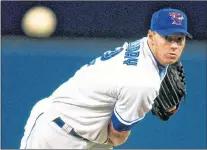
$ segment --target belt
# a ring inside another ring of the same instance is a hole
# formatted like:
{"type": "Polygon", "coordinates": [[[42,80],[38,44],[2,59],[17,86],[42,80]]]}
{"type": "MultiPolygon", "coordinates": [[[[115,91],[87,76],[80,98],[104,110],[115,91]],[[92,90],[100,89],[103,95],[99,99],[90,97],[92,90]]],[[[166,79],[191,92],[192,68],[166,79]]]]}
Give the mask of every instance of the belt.
{"type": "Polygon", "coordinates": [[[73,129],[69,131],[65,130],[68,129],[66,128],[70,126],[68,125],[59,117],[53,120],[54,124],[55,123],[66,132],[71,135],[77,138],[87,141],[89,141],[89,140],[77,134],[74,130],[75,129],[73,129]]]}

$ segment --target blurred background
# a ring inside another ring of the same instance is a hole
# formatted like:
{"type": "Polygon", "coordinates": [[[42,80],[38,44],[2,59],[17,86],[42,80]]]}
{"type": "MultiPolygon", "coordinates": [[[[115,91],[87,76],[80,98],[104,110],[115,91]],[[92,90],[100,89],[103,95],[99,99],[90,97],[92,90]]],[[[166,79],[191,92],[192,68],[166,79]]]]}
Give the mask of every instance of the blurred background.
{"type": "Polygon", "coordinates": [[[198,2],[188,1],[177,1],[173,2],[169,1],[160,2],[152,1],[115,1],[90,2],[54,1],[1,1],[1,106],[1,148],[6,149],[13,149],[19,148],[21,138],[22,138],[26,121],[34,104],[39,100],[50,95],[56,88],[71,77],[75,72],[79,68],[101,54],[105,51],[121,45],[126,41],[129,42],[146,36],[150,23],[150,19],[153,12],[165,7],[180,9],[188,16],[189,24],[188,29],[195,39],[191,40],[187,40],[187,44],[181,59],[185,68],[187,87],[187,100],[186,104],[182,103],[181,108],[175,116],[167,122],[160,121],[149,113],[146,118],[134,127],[131,135],[126,143],[116,148],[134,149],[147,148],[188,148],[201,149],[206,148],[206,64],[207,38],[207,3],[203,1],[198,2]]]}

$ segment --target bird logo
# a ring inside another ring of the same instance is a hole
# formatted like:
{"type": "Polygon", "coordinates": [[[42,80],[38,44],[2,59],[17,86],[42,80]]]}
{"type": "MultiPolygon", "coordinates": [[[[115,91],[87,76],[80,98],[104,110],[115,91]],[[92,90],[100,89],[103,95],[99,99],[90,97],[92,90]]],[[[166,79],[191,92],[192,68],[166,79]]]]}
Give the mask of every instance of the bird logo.
{"type": "Polygon", "coordinates": [[[184,19],[183,15],[180,13],[175,12],[171,12],[170,11],[169,16],[171,16],[172,21],[173,20],[172,24],[179,25],[183,24],[182,23],[183,18],[184,19]]]}

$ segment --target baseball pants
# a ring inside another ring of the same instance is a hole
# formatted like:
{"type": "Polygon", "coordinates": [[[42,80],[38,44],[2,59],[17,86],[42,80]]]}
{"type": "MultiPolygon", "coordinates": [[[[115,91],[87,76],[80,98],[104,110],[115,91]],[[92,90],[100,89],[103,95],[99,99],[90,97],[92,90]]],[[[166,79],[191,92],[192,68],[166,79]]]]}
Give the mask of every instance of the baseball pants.
{"type": "Polygon", "coordinates": [[[48,120],[44,118],[44,112],[51,104],[51,102],[49,98],[44,98],[46,99],[41,100],[34,106],[28,119],[25,128],[24,136],[22,137],[21,142],[20,149],[93,149],[93,148],[97,149],[101,148],[106,149],[113,149],[112,145],[108,144],[100,144],[96,143],[83,139],[80,138],[69,133],[73,130],[69,127],[65,130],[59,126],[58,127],[57,123],[52,120],[48,121],[48,120]]]}

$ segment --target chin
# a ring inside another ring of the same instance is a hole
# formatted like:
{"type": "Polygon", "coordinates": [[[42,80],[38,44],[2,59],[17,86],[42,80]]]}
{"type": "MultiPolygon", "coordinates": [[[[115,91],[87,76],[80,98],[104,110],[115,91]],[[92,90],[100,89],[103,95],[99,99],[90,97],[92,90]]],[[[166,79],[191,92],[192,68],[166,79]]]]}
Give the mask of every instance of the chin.
{"type": "Polygon", "coordinates": [[[166,60],[166,64],[171,64],[175,63],[178,59],[171,59],[167,61],[166,60]]]}
{"type": "Polygon", "coordinates": [[[164,64],[172,64],[176,62],[177,60],[178,62],[179,57],[176,55],[172,56],[169,56],[165,57],[164,62],[164,64]]]}

